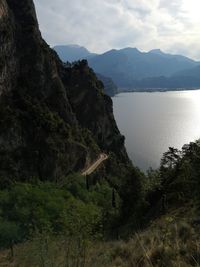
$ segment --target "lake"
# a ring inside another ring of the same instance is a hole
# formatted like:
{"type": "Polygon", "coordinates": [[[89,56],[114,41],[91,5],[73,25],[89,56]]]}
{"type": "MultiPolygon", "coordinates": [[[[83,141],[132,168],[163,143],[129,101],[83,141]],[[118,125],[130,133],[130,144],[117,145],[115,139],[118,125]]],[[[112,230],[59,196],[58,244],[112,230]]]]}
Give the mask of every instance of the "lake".
{"type": "Polygon", "coordinates": [[[179,149],[185,144],[200,138],[200,90],[192,90],[190,91],[156,92],[150,93],[145,92],[141,93],[137,92],[131,93],[121,93],[112,98],[113,100],[114,113],[116,121],[121,132],[126,137],[125,145],[130,158],[134,164],[145,171],[150,167],[156,168],[158,167],[163,153],[167,151],[169,146],[179,148],[179,149]]]}

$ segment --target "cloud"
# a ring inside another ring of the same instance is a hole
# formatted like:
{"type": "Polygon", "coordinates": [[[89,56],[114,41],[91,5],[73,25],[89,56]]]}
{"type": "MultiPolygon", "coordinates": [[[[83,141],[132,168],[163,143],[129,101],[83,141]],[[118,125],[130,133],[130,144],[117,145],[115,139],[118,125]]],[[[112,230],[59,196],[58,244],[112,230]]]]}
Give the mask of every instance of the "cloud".
{"type": "Polygon", "coordinates": [[[166,52],[180,53],[184,52],[185,55],[200,59],[200,54],[198,46],[200,43],[200,20],[198,12],[200,8],[199,0],[174,0],[172,1],[166,0],[74,0],[35,0],[36,9],[38,16],[40,28],[44,38],[50,45],[63,44],[78,44],[86,47],[93,52],[98,52],[100,53],[113,48],[120,48],[129,46],[136,47],[146,51],[155,48],[160,48],[166,52]],[[187,3],[190,2],[191,6],[187,3]]]}

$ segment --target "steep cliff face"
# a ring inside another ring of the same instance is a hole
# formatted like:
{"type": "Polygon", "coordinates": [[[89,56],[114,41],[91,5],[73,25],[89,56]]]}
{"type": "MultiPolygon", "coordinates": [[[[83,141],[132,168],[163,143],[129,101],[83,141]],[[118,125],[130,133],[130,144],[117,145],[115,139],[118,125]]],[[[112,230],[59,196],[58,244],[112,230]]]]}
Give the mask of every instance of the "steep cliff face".
{"type": "Polygon", "coordinates": [[[42,39],[37,22],[33,0],[0,0],[0,130],[0,176],[15,179],[30,179],[36,177],[43,179],[59,179],[71,172],[81,170],[87,162],[92,161],[102,150],[114,152],[121,161],[129,162],[124,148],[123,139],[118,130],[113,117],[111,99],[103,94],[102,87],[91,69],[89,69],[85,61],[79,63],[72,67],[65,67],[57,56],[42,39]]]}
{"type": "Polygon", "coordinates": [[[2,94],[4,90],[8,91],[11,90],[11,89],[15,82],[16,78],[16,64],[17,64],[15,56],[16,49],[14,41],[13,31],[11,27],[11,24],[13,24],[12,18],[9,11],[7,4],[4,0],[3,0],[1,1],[0,2],[0,34],[0,67],[0,95],[2,94]]]}
{"type": "Polygon", "coordinates": [[[63,77],[63,81],[66,86],[69,99],[74,113],[81,126],[90,130],[96,142],[102,150],[109,152],[110,151],[114,152],[121,160],[126,162],[128,160],[124,146],[124,137],[120,133],[116,125],[115,120],[113,114],[113,106],[111,98],[103,93],[103,89],[102,84],[96,77],[92,69],[88,67],[87,61],[83,60],[79,64],[75,64],[73,68],[66,69],[67,73],[63,77]]]}

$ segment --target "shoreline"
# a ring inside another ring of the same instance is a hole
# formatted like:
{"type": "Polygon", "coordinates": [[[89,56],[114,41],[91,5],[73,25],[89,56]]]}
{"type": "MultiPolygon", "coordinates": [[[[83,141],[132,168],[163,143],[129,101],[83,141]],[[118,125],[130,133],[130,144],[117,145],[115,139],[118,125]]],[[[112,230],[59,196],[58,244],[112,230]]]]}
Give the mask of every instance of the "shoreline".
{"type": "Polygon", "coordinates": [[[200,90],[200,88],[173,88],[175,89],[167,88],[157,88],[159,89],[153,88],[147,88],[145,89],[132,89],[128,90],[128,89],[123,90],[119,90],[117,94],[115,94],[115,96],[121,93],[146,93],[163,92],[171,92],[188,91],[195,91],[200,90]]]}

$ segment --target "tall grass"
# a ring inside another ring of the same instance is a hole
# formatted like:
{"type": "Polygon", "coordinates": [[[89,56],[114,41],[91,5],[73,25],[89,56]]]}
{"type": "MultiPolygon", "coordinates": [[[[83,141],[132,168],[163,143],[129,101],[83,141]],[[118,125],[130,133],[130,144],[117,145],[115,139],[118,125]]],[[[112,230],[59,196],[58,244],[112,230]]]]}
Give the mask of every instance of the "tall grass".
{"type": "Polygon", "coordinates": [[[200,266],[200,225],[195,222],[195,218],[188,214],[184,214],[184,209],[180,210],[178,214],[173,213],[163,216],[152,223],[153,224],[144,231],[134,233],[130,239],[126,241],[98,242],[93,242],[61,236],[59,237],[52,237],[39,235],[32,240],[24,244],[18,246],[14,248],[14,258],[11,262],[9,255],[9,251],[5,251],[0,254],[0,266],[19,267],[155,267],[185,267],[200,266]]]}

